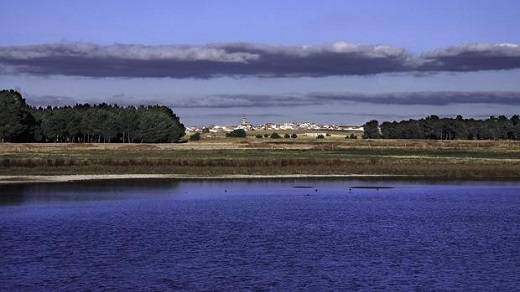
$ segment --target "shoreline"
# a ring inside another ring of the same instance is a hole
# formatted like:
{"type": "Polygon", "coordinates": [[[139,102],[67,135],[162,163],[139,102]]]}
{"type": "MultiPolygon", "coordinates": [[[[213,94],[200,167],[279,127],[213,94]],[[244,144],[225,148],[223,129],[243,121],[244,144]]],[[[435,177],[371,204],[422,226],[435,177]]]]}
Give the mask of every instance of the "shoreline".
{"type": "Polygon", "coordinates": [[[329,174],[323,175],[309,174],[260,175],[237,175],[235,174],[215,176],[200,176],[176,174],[108,174],[104,175],[100,174],[86,174],[84,175],[0,175],[0,185],[23,184],[58,183],[62,183],[92,181],[129,180],[164,179],[167,180],[251,180],[274,179],[357,179],[404,180],[426,180],[449,181],[513,181],[518,182],[518,180],[509,178],[489,178],[485,179],[469,178],[456,178],[415,175],[399,175],[377,174],[329,174]]]}
{"type": "Polygon", "coordinates": [[[0,185],[11,184],[53,183],[59,183],[102,180],[134,180],[157,179],[163,179],[206,180],[231,180],[235,179],[239,180],[256,179],[291,179],[308,178],[312,179],[317,178],[329,179],[340,178],[410,178],[413,176],[401,175],[368,175],[364,174],[328,175],[314,175],[298,174],[276,175],[236,175],[204,176],[200,176],[176,174],[108,174],[104,175],[100,174],[86,174],[84,175],[0,175],[0,185]]]}

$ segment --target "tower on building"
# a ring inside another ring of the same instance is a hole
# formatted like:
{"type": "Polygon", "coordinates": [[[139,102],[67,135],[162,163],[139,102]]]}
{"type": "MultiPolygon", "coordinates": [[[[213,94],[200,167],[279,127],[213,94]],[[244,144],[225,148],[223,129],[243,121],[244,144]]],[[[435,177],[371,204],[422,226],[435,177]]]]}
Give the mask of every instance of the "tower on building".
{"type": "Polygon", "coordinates": [[[246,117],[247,116],[243,116],[242,120],[241,125],[242,126],[246,127],[249,126],[249,123],[246,117]]]}

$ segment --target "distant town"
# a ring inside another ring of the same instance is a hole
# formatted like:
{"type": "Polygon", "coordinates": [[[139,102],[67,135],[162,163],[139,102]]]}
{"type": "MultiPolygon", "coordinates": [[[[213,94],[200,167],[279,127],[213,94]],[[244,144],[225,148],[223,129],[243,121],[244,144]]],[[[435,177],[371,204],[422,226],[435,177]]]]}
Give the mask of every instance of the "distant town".
{"type": "Polygon", "coordinates": [[[242,129],[246,131],[277,131],[275,130],[283,131],[287,130],[326,131],[363,131],[363,127],[359,126],[351,126],[328,124],[318,124],[311,122],[286,122],[282,124],[270,123],[252,125],[245,116],[238,125],[213,125],[202,127],[186,127],[186,132],[203,132],[216,133],[229,132],[238,129],[242,129]]]}

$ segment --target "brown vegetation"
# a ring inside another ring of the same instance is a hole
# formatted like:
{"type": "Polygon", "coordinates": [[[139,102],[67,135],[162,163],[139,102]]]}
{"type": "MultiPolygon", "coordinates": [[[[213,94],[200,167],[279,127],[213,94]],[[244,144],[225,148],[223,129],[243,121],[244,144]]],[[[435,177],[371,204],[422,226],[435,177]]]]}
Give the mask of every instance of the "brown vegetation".
{"type": "Polygon", "coordinates": [[[440,141],[418,140],[355,140],[326,138],[318,141],[305,139],[280,139],[276,141],[268,139],[258,139],[252,138],[212,141],[202,141],[178,144],[0,144],[0,175],[102,174],[174,174],[196,176],[216,176],[230,174],[266,175],[301,174],[341,175],[350,174],[403,175],[422,178],[484,179],[505,179],[516,180],[520,179],[520,143],[512,141],[440,141]]]}

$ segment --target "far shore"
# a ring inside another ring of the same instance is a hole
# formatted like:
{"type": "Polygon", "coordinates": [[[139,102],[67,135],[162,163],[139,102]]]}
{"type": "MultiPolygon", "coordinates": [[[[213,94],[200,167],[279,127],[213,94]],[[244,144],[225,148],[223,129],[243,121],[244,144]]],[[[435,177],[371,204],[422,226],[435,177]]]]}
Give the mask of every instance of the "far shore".
{"type": "MultiPolygon", "coordinates": [[[[348,179],[371,180],[405,180],[414,181],[418,180],[463,181],[469,181],[474,180],[482,181],[482,179],[468,178],[451,178],[431,176],[413,175],[366,174],[329,174],[325,175],[307,174],[262,175],[250,175],[232,174],[216,176],[200,176],[177,174],[108,174],[104,175],[98,174],[83,174],[81,175],[0,175],[0,185],[17,184],[57,183],[78,182],[85,181],[130,180],[164,179],[167,180],[251,180],[274,179],[348,179]]],[[[517,181],[516,179],[498,178],[490,178],[485,181],[517,181]]]]}
{"type": "Polygon", "coordinates": [[[5,184],[20,184],[43,183],[55,183],[72,182],[85,181],[108,180],[127,180],[150,179],[173,179],[196,180],[209,180],[258,179],[298,179],[307,178],[312,179],[316,178],[329,179],[339,178],[362,179],[381,178],[390,179],[407,179],[418,178],[417,176],[401,175],[373,175],[359,174],[337,175],[309,175],[299,174],[277,175],[232,175],[210,176],[191,176],[176,174],[116,174],[99,175],[101,174],[89,175],[84,175],[6,175],[0,176],[0,185],[5,184]]]}

